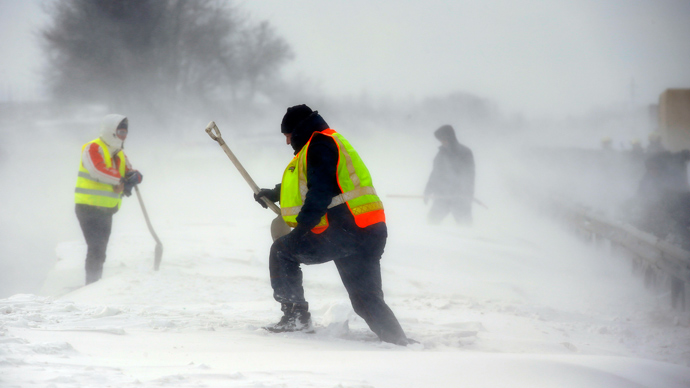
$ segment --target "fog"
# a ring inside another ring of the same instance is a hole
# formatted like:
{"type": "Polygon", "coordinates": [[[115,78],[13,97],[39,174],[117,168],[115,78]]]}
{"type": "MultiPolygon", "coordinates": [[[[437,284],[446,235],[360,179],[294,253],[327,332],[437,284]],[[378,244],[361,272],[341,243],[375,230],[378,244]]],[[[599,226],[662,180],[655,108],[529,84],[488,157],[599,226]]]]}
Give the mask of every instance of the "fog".
{"type": "Polygon", "coordinates": [[[591,109],[629,102],[631,98],[640,106],[655,102],[662,90],[673,85],[687,85],[690,81],[690,49],[685,43],[690,35],[690,5],[684,0],[641,1],[606,0],[544,2],[538,0],[506,1],[429,1],[422,4],[414,1],[377,2],[373,4],[364,0],[323,2],[316,0],[285,3],[278,1],[247,1],[241,4],[258,18],[268,18],[290,42],[310,42],[294,45],[296,59],[287,70],[318,82],[313,86],[330,93],[369,94],[409,98],[463,91],[497,100],[505,111],[536,117],[588,113],[591,109]]]}
{"type": "MultiPolygon", "coordinates": [[[[687,86],[690,81],[690,50],[688,46],[690,6],[685,0],[636,1],[616,0],[572,0],[548,3],[536,0],[475,2],[471,1],[386,2],[301,0],[289,3],[278,0],[240,1],[234,3],[255,20],[269,20],[279,35],[287,39],[295,53],[295,60],[287,66],[284,73],[303,82],[302,87],[331,95],[385,95],[392,98],[414,99],[463,91],[496,100],[510,114],[523,114],[529,117],[579,115],[595,110],[633,101],[641,107],[654,102],[665,88],[687,86]]],[[[0,99],[7,99],[10,93],[14,99],[37,98],[42,84],[38,73],[44,61],[35,40],[36,29],[47,21],[39,6],[50,2],[38,0],[21,1],[0,0],[0,52],[4,60],[0,67],[0,99]]]]}
{"type": "MultiPolygon", "coordinates": [[[[1,175],[6,185],[0,196],[7,205],[3,211],[2,255],[3,271],[2,294],[8,296],[18,292],[40,293],[43,280],[58,259],[55,249],[60,242],[84,242],[74,212],[73,191],[81,144],[97,137],[100,120],[105,111],[92,111],[80,120],[73,118],[61,120],[6,120],[10,127],[23,129],[6,138],[2,148],[1,175]]],[[[125,149],[131,163],[144,174],[141,192],[155,228],[165,245],[167,225],[187,225],[212,229],[220,212],[232,226],[243,222],[234,216],[238,209],[255,208],[250,217],[269,220],[273,217],[254,203],[251,191],[220,148],[203,130],[212,116],[187,118],[182,126],[169,126],[169,133],[143,133],[146,128],[133,114],[125,149]]],[[[498,233],[508,225],[530,225],[531,238],[548,242],[552,239],[548,231],[537,226],[544,221],[536,211],[520,201],[526,193],[537,201],[553,193],[571,192],[579,200],[589,200],[590,205],[604,207],[635,191],[619,192],[614,198],[606,192],[614,187],[611,176],[604,175],[593,160],[573,165],[571,158],[553,157],[553,153],[536,154],[525,142],[514,143],[516,137],[499,129],[484,129],[466,125],[455,125],[459,140],[474,151],[477,167],[477,198],[490,208],[475,206],[474,212],[488,218],[498,233]]],[[[439,145],[432,132],[446,121],[436,121],[434,125],[403,124],[405,115],[394,110],[384,122],[353,119],[348,112],[311,105],[319,111],[332,127],[345,135],[365,159],[383,201],[399,211],[387,211],[393,242],[396,228],[414,228],[400,209],[414,209],[414,222],[423,222],[429,207],[420,206],[421,199],[394,198],[393,195],[422,195],[439,145]],[[389,126],[385,121],[393,122],[397,116],[400,122],[389,126]]],[[[273,113],[253,125],[226,120],[216,121],[224,138],[260,187],[271,187],[280,181],[284,165],[292,158],[292,149],[285,144],[278,127],[284,108],[276,108],[273,113]]],[[[144,242],[149,234],[135,197],[125,198],[121,211],[114,216],[113,236],[138,230],[144,242]]],[[[265,248],[268,228],[262,236],[256,236],[255,248],[265,248]]],[[[457,228],[450,217],[442,224],[449,229],[457,228]]],[[[234,239],[211,232],[209,238],[234,239]]],[[[153,247],[152,243],[136,247],[142,251],[153,247]]],[[[449,247],[457,242],[448,241],[449,247]]]]}
{"type": "MultiPolygon", "coordinates": [[[[185,109],[170,105],[153,113],[136,107],[121,113],[130,117],[130,133],[125,145],[129,159],[145,175],[141,190],[155,226],[181,222],[191,214],[203,225],[207,213],[226,212],[231,223],[234,207],[255,206],[249,189],[203,128],[215,119],[231,147],[262,188],[277,184],[291,151],[279,133],[279,124],[286,107],[303,102],[320,111],[328,123],[347,137],[364,156],[384,201],[406,201],[385,197],[394,194],[421,195],[438,145],[432,132],[442,124],[454,125],[460,142],[473,149],[477,163],[477,195],[490,209],[477,208],[473,211],[494,213],[497,226],[507,221],[525,225],[541,222],[541,215],[520,208],[529,205],[515,200],[526,197],[535,200],[555,193],[611,213],[633,194],[642,171],[639,161],[624,162],[612,171],[599,168],[600,139],[611,136],[617,155],[627,155],[634,138],[646,145],[646,137],[656,126],[649,108],[666,88],[688,86],[690,80],[689,7],[685,1],[638,1],[512,2],[393,2],[247,1],[234,3],[253,20],[268,20],[293,49],[295,58],[281,72],[280,95],[257,98],[247,110],[215,105],[185,109]],[[212,164],[197,155],[215,154],[212,164]]],[[[0,0],[0,50],[4,61],[0,66],[0,178],[4,183],[0,198],[3,204],[0,238],[0,296],[37,292],[56,259],[55,247],[61,242],[83,240],[74,212],[73,192],[81,145],[97,136],[101,117],[115,109],[96,102],[89,105],[55,105],[42,87],[41,69],[48,64],[37,47],[37,31],[46,21],[38,1],[22,2],[0,0]]],[[[140,210],[132,196],[114,218],[113,234],[134,227],[147,234],[140,210]]],[[[394,231],[396,222],[404,223],[404,214],[388,214],[394,231]]],[[[549,241],[548,230],[539,229],[542,240],[549,241]]],[[[256,217],[267,216],[257,205],[256,217]]],[[[448,218],[443,226],[455,227],[448,218]]]]}

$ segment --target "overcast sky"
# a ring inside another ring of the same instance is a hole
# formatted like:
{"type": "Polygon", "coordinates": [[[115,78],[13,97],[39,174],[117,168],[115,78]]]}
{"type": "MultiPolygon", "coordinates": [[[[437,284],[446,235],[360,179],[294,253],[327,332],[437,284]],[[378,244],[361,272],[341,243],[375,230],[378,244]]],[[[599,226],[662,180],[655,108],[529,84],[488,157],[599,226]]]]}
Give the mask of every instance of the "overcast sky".
{"type": "MultiPolygon", "coordinates": [[[[414,98],[465,91],[496,100],[506,112],[524,112],[527,116],[576,114],[586,112],[595,107],[635,102],[644,105],[656,102],[660,93],[667,88],[690,87],[690,0],[426,0],[422,1],[404,0],[243,0],[235,3],[257,20],[268,20],[293,48],[296,58],[285,70],[285,74],[314,80],[310,84],[332,95],[360,95],[414,98]]],[[[40,96],[40,82],[36,73],[40,55],[33,32],[47,19],[41,13],[40,0],[0,0],[0,100],[6,100],[10,89],[14,100],[40,96]]]]}

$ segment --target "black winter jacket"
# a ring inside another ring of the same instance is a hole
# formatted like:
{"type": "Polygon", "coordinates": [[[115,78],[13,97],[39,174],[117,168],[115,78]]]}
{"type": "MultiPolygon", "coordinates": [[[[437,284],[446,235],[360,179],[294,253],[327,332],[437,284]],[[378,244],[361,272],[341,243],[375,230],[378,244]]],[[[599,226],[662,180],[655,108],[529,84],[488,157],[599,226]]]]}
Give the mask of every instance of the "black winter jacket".
{"type": "MultiPolygon", "coordinates": [[[[317,225],[322,217],[327,213],[329,224],[329,229],[337,229],[351,233],[366,233],[370,231],[377,230],[379,234],[386,235],[384,222],[362,229],[357,226],[351,213],[345,203],[328,209],[333,197],[342,193],[337,181],[338,148],[332,138],[325,135],[315,134],[310,144],[307,159],[307,173],[308,191],[305,201],[297,218],[298,226],[295,228],[298,234],[304,233],[317,225]]],[[[291,144],[296,154],[302,149],[314,132],[321,131],[330,128],[316,110],[293,131],[291,144]]]]}

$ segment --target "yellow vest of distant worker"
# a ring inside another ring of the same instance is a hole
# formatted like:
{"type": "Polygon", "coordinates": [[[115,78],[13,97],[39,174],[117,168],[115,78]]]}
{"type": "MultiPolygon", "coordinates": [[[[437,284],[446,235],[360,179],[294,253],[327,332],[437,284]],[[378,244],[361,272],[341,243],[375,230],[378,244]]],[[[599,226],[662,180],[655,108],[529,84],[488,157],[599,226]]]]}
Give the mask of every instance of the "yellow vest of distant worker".
{"type": "MultiPolygon", "coordinates": [[[[121,203],[121,193],[115,193],[111,184],[99,182],[93,179],[88,171],[81,160],[75,191],[75,203],[110,208],[119,207],[121,203]]],[[[107,145],[99,138],[83,145],[82,151],[91,144],[96,143],[102,148],[104,161],[107,168],[111,168],[114,162],[107,145]]],[[[125,157],[123,151],[119,151],[115,156],[120,159],[119,168],[119,174],[124,177],[126,168],[125,157]]]]}
{"type": "MultiPolygon", "coordinates": [[[[320,132],[315,132],[299,152],[288,165],[284,172],[281,187],[280,205],[282,217],[289,226],[293,227],[297,226],[297,217],[305,200],[308,191],[307,172],[307,162],[309,146],[313,138],[317,133],[331,137],[337,146],[339,155],[337,166],[337,181],[342,193],[334,197],[328,207],[329,209],[342,203],[346,203],[355,220],[356,224],[361,228],[380,222],[385,222],[385,216],[382,203],[373,186],[369,171],[355,150],[345,138],[332,129],[327,129],[320,132]]],[[[311,230],[315,233],[323,233],[328,227],[328,220],[325,214],[317,226],[311,230]]]]}

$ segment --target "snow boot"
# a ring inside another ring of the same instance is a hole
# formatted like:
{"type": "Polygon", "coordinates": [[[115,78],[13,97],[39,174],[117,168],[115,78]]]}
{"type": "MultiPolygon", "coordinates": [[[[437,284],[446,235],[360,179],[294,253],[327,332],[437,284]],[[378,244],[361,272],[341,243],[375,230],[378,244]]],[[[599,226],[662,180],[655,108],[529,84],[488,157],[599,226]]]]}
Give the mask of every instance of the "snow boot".
{"type": "Polygon", "coordinates": [[[302,331],[309,333],[313,333],[314,332],[311,319],[311,315],[308,311],[308,303],[284,303],[280,306],[284,314],[279,323],[264,327],[265,330],[276,333],[302,331]]]}

